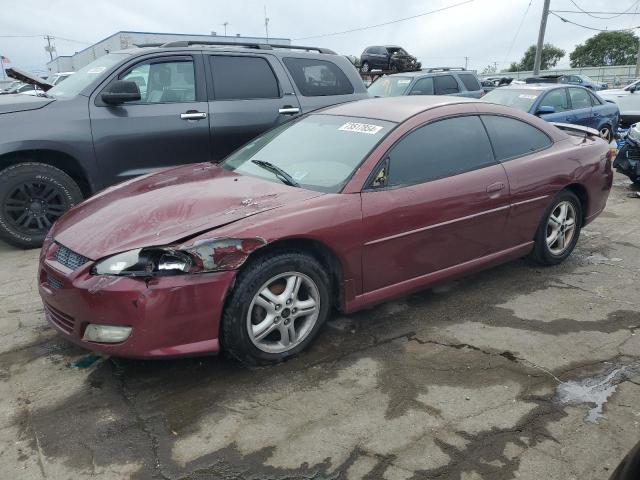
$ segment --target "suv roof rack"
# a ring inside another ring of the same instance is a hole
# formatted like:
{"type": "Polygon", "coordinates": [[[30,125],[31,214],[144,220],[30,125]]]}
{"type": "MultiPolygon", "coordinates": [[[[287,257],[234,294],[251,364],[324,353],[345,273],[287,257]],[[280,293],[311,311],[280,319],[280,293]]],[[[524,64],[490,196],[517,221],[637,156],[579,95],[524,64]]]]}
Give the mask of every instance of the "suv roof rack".
{"type": "Polygon", "coordinates": [[[250,42],[234,42],[212,41],[186,40],[179,41],[174,41],[161,44],[162,47],[186,47],[194,45],[213,46],[232,46],[257,49],[265,50],[282,49],[291,49],[309,51],[316,51],[323,54],[335,54],[335,52],[329,49],[319,47],[315,47],[292,45],[271,44],[250,42]]]}
{"type": "Polygon", "coordinates": [[[462,67],[433,67],[431,68],[424,69],[421,71],[429,72],[427,73],[442,71],[466,71],[466,68],[462,67]]]}

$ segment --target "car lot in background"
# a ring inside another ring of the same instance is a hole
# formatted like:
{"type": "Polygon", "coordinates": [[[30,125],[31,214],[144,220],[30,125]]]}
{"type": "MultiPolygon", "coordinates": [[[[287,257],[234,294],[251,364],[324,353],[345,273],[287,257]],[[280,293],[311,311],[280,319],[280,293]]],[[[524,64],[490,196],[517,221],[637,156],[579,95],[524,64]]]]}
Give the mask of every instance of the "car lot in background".
{"type": "Polygon", "coordinates": [[[597,93],[604,99],[614,102],[618,105],[620,112],[620,125],[625,128],[629,127],[630,125],[640,121],[640,80],[636,80],[623,88],[619,89],[611,89],[599,92],[597,93]]]}
{"type": "Polygon", "coordinates": [[[65,80],[70,76],[76,72],[60,72],[54,74],[50,76],[47,80],[50,84],[55,86],[65,80]]]}
{"type": "Polygon", "coordinates": [[[614,104],[606,101],[584,87],[549,84],[539,84],[517,85],[498,88],[488,93],[482,99],[486,101],[508,106],[536,115],[547,121],[566,123],[585,126],[598,130],[604,139],[611,141],[617,129],[619,118],[619,108],[614,104]]]}
{"type": "Polygon", "coordinates": [[[367,73],[373,70],[379,70],[395,72],[402,72],[419,70],[421,65],[416,58],[405,51],[402,47],[396,46],[370,46],[365,49],[361,55],[360,60],[360,68],[363,73],[367,73]]]}
{"type": "Polygon", "coordinates": [[[526,78],[526,83],[530,84],[545,83],[556,83],[576,85],[584,87],[594,91],[604,90],[609,86],[605,83],[598,82],[585,75],[579,74],[549,74],[526,78]]]}
{"type": "Polygon", "coordinates": [[[411,95],[446,95],[479,98],[485,93],[475,73],[461,68],[433,68],[419,71],[381,76],[368,87],[368,91],[371,96],[380,97],[411,95]]]}
{"type": "Polygon", "coordinates": [[[12,95],[0,96],[0,216],[0,237],[18,246],[31,247],[40,245],[49,227],[63,212],[98,190],[136,176],[179,164],[220,160],[237,148],[259,134],[304,113],[325,106],[369,97],[357,71],[347,58],[324,49],[305,47],[288,47],[251,44],[232,46],[211,42],[204,44],[177,42],[159,47],[134,48],[102,56],[48,91],[46,97],[30,98],[12,95]]]}
{"type": "Polygon", "coordinates": [[[543,265],[556,265],[568,258],[577,242],[581,227],[593,221],[603,210],[613,181],[607,143],[583,130],[574,137],[539,119],[505,107],[463,98],[425,96],[372,99],[330,107],[265,133],[230,155],[220,166],[199,163],[168,170],[109,189],[73,209],[53,226],[42,250],[38,285],[50,323],[75,344],[116,356],[146,358],[213,353],[222,350],[247,364],[273,363],[298,354],[312,342],[332,309],[352,312],[476,270],[526,256],[543,265]]]}

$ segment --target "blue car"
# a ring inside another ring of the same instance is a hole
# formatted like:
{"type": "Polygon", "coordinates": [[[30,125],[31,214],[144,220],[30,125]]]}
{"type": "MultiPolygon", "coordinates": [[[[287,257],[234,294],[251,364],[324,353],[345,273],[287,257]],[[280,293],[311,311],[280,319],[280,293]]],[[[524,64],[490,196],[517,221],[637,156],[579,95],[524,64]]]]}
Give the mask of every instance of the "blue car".
{"type": "Polygon", "coordinates": [[[486,94],[482,99],[489,102],[509,106],[538,116],[547,121],[573,124],[585,126],[598,130],[604,139],[610,142],[617,130],[620,112],[617,105],[612,102],[606,101],[590,90],[579,86],[551,84],[522,84],[497,88],[486,94]]]}

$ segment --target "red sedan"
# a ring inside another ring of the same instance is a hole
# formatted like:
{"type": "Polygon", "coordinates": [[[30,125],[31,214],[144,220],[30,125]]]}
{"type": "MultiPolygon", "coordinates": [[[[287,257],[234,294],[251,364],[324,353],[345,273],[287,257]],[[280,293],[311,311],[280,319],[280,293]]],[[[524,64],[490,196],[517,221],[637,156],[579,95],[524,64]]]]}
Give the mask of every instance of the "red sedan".
{"type": "Polygon", "coordinates": [[[215,353],[222,349],[244,363],[258,364],[275,362],[299,353],[311,343],[333,307],[348,313],[470,272],[528,255],[539,263],[553,266],[571,254],[582,228],[604,210],[613,179],[607,144],[587,129],[568,133],[536,117],[506,107],[460,98],[416,96],[366,100],[327,108],[266,132],[231,155],[221,165],[197,164],[166,170],[110,188],[69,211],[52,229],[41,253],[39,284],[48,320],[68,339],[87,348],[118,356],[144,358],[215,353]]]}

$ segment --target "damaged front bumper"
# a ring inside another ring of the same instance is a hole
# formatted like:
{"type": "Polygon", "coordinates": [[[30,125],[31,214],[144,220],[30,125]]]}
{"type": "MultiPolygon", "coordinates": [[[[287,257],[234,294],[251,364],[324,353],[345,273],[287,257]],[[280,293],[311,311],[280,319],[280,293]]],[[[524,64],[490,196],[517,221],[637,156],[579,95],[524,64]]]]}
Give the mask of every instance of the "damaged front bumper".
{"type": "Polygon", "coordinates": [[[226,293],[235,280],[235,270],[205,273],[145,278],[92,275],[91,270],[95,262],[89,262],[74,270],[58,262],[52,255],[42,254],[38,276],[39,292],[42,298],[47,320],[66,338],[76,344],[88,349],[119,357],[140,358],[150,358],[218,353],[219,349],[218,335],[219,325],[226,293]],[[98,338],[84,335],[89,325],[100,325],[132,328],[125,341],[114,343],[88,341],[84,338],[98,338]]]}
{"type": "Polygon", "coordinates": [[[613,163],[613,166],[617,172],[621,173],[629,177],[633,181],[640,179],[640,148],[628,141],[619,151],[613,163]]]}

